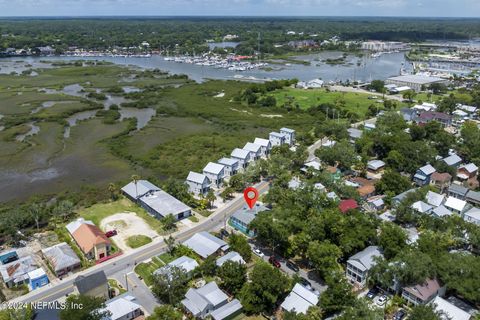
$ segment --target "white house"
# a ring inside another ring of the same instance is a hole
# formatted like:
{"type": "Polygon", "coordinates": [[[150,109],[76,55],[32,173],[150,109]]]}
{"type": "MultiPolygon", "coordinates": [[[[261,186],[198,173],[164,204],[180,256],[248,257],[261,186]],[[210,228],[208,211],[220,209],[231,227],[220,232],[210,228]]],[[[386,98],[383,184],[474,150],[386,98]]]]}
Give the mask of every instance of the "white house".
{"type": "Polygon", "coordinates": [[[245,168],[247,167],[249,162],[250,162],[250,152],[247,150],[237,148],[233,150],[231,154],[231,157],[239,162],[239,167],[241,168],[245,168]]]}
{"type": "Polygon", "coordinates": [[[445,207],[450,210],[456,213],[460,214],[464,212],[464,211],[467,207],[467,202],[463,200],[452,197],[448,197],[444,204],[445,207]]]}
{"type": "Polygon", "coordinates": [[[473,317],[469,313],[463,310],[446,300],[438,296],[431,302],[436,312],[437,311],[440,315],[440,320],[469,320],[473,317]]]}
{"type": "Polygon", "coordinates": [[[430,213],[433,208],[432,206],[422,201],[417,201],[411,205],[411,208],[418,212],[423,214],[427,214],[430,213]]]}
{"type": "Polygon", "coordinates": [[[253,159],[255,160],[259,159],[262,155],[261,145],[260,145],[253,143],[248,142],[244,147],[243,149],[249,151],[253,153],[253,159]]]}
{"type": "Polygon", "coordinates": [[[245,264],[245,262],[244,260],[239,253],[235,251],[232,251],[224,255],[216,260],[216,264],[219,268],[220,267],[225,263],[228,261],[236,262],[241,264],[245,264]]]}
{"type": "Polygon", "coordinates": [[[472,207],[474,208],[472,208],[464,213],[463,215],[463,219],[468,222],[473,223],[477,225],[480,225],[480,208],[472,207]]]}
{"type": "Polygon", "coordinates": [[[228,244],[224,241],[216,237],[205,231],[194,234],[191,238],[186,240],[183,244],[191,249],[196,253],[203,258],[207,258],[207,257],[220,251],[225,251],[229,248],[228,244]]]}
{"type": "Polygon", "coordinates": [[[285,142],[291,146],[295,144],[296,134],[295,130],[287,128],[286,129],[285,127],[280,129],[280,134],[286,135],[285,136],[285,142]]]}
{"type": "Polygon", "coordinates": [[[235,159],[231,158],[222,158],[216,162],[224,166],[224,173],[225,177],[228,177],[234,175],[238,172],[239,168],[239,161],[235,159]]]}
{"type": "Polygon", "coordinates": [[[456,154],[455,153],[447,157],[446,157],[441,161],[445,162],[448,166],[458,167],[462,162],[462,159],[456,154]]]}
{"type": "Polygon", "coordinates": [[[269,141],[270,141],[272,146],[280,146],[286,143],[286,139],[285,135],[282,134],[277,132],[271,132],[269,135],[269,141]]]}
{"type": "Polygon", "coordinates": [[[228,305],[228,296],[222,291],[221,291],[216,283],[213,280],[202,287],[197,289],[193,288],[190,288],[185,295],[185,298],[181,302],[185,309],[196,318],[204,319],[211,314],[214,319],[223,319],[241,310],[241,304],[227,316],[223,314],[223,317],[215,317],[212,313],[224,306],[228,305]]]}
{"type": "Polygon", "coordinates": [[[169,274],[174,266],[175,267],[182,269],[185,273],[190,274],[195,268],[199,266],[199,265],[196,260],[186,256],[182,256],[182,257],[176,259],[167,264],[167,265],[160,268],[155,271],[154,270],[154,274],[169,274]]]}
{"type": "Polygon", "coordinates": [[[203,171],[203,175],[205,175],[211,182],[211,183],[217,187],[219,187],[222,185],[224,177],[225,177],[225,169],[224,165],[216,163],[210,162],[204,167],[203,171]]]}
{"type": "Polygon", "coordinates": [[[428,191],[426,195],[426,202],[430,205],[434,207],[438,207],[438,206],[442,205],[445,199],[445,195],[440,194],[432,191],[428,191]]]}
{"type": "Polygon", "coordinates": [[[348,259],[347,263],[346,276],[349,281],[353,284],[355,284],[361,287],[365,286],[369,271],[376,263],[374,259],[376,257],[381,257],[383,256],[378,246],[370,246],[361,251],[357,253],[348,259]]]}
{"type": "Polygon", "coordinates": [[[210,184],[211,183],[207,176],[206,176],[202,174],[190,171],[189,175],[187,176],[186,183],[190,192],[198,196],[201,195],[205,195],[208,193],[210,184]]]}
{"type": "Polygon", "coordinates": [[[306,314],[308,309],[312,306],[316,306],[319,300],[319,295],[312,291],[297,283],[294,287],[290,293],[285,299],[281,305],[282,309],[289,312],[293,312],[297,314],[301,313],[306,314]]]}
{"type": "Polygon", "coordinates": [[[272,147],[272,142],[271,144],[270,140],[261,138],[255,138],[254,143],[261,146],[261,152],[263,157],[265,157],[269,154],[272,147]]]}
{"type": "Polygon", "coordinates": [[[144,314],[141,305],[137,303],[136,298],[128,292],[111,299],[105,302],[105,307],[102,311],[108,311],[109,315],[102,320],[123,320],[136,319],[144,314]]]}

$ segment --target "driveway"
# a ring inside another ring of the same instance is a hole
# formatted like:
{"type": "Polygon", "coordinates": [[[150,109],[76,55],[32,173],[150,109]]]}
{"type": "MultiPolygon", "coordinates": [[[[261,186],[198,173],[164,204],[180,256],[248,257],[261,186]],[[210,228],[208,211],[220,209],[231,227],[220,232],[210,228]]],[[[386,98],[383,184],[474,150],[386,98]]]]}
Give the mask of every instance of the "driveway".
{"type": "MultiPolygon", "coordinates": [[[[275,254],[275,258],[279,261],[281,266],[280,270],[290,276],[292,276],[296,274],[301,277],[306,279],[310,282],[313,289],[317,291],[321,294],[327,289],[327,286],[314,270],[310,270],[302,268],[297,272],[294,271],[288,268],[286,264],[287,260],[275,254]]],[[[265,254],[263,258],[264,261],[268,262],[268,260],[273,253],[268,249],[260,247],[262,246],[255,245],[251,243],[251,247],[257,247],[265,254]]]]}
{"type": "Polygon", "coordinates": [[[144,235],[150,237],[152,240],[158,237],[158,233],[151,228],[143,219],[139,217],[133,212],[127,212],[123,213],[118,213],[107,217],[102,220],[100,224],[101,229],[105,231],[109,231],[114,229],[117,230],[118,234],[112,238],[120,249],[125,252],[132,250],[127,244],[127,239],[132,236],[139,235],[144,235]]]}

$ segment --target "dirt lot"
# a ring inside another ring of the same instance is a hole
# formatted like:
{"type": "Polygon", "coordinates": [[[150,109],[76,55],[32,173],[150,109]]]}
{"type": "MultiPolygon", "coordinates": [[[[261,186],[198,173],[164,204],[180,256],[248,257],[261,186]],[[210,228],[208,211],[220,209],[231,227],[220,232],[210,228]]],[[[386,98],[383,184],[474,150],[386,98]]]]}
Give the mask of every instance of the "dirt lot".
{"type": "Polygon", "coordinates": [[[135,235],[144,235],[154,239],[158,237],[158,233],[151,228],[144,220],[136,215],[136,213],[130,212],[125,212],[123,213],[119,213],[109,216],[102,220],[100,225],[101,229],[105,231],[109,231],[114,229],[117,230],[118,234],[112,238],[120,249],[125,252],[132,250],[126,243],[128,238],[135,235]]]}

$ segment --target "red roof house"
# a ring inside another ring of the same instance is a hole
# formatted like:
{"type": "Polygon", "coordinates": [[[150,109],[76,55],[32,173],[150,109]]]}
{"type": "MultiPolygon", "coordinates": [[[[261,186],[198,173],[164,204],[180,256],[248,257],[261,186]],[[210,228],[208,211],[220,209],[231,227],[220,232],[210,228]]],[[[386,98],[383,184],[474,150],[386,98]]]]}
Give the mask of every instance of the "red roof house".
{"type": "Polygon", "coordinates": [[[342,200],[339,204],[339,208],[342,213],[345,213],[350,210],[356,209],[359,207],[357,201],[353,199],[345,199],[347,200],[342,200]]]}

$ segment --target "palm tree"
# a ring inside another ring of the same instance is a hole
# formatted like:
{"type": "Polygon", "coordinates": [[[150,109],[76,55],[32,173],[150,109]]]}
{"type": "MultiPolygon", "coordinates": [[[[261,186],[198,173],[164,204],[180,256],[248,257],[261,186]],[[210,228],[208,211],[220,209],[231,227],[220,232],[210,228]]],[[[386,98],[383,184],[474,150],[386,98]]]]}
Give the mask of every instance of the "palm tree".
{"type": "Polygon", "coordinates": [[[133,181],[135,185],[136,193],[136,200],[138,197],[138,190],[137,185],[138,181],[142,178],[138,175],[135,175],[135,174],[131,176],[131,178],[133,181]]]}
{"type": "Polygon", "coordinates": [[[115,184],[114,183],[110,183],[108,187],[108,191],[110,192],[112,201],[115,201],[116,200],[116,196],[117,188],[115,184]]]}

